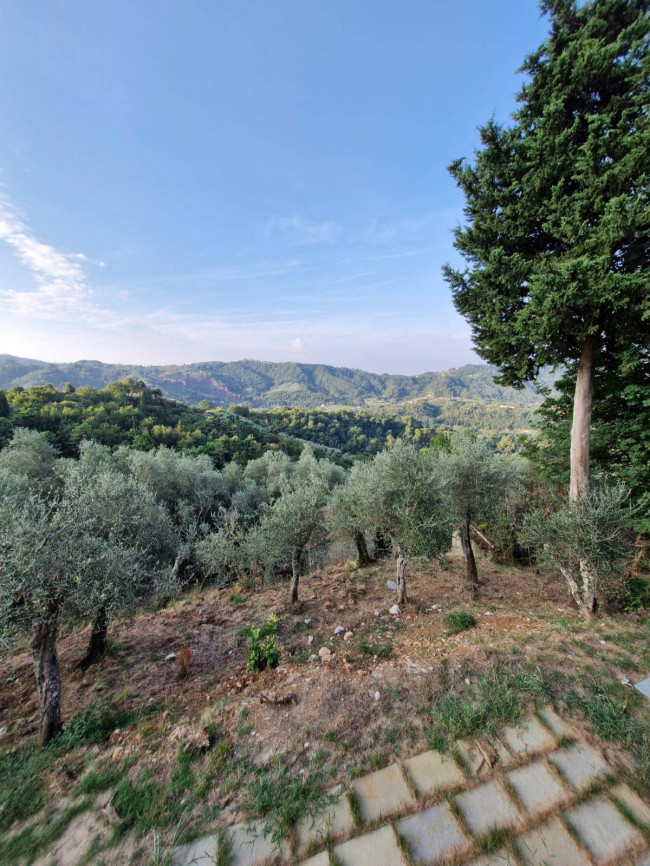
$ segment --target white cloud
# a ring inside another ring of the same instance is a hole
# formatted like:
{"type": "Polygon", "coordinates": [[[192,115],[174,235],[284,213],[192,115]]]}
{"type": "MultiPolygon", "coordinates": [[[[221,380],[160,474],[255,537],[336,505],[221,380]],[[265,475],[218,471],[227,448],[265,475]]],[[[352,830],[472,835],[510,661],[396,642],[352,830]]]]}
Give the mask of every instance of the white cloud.
{"type": "Polygon", "coordinates": [[[89,321],[101,321],[104,326],[112,327],[119,323],[111,311],[101,309],[91,301],[92,291],[81,263],[87,260],[83,253],[66,253],[38,240],[24,221],[18,217],[6,196],[0,196],[0,238],[12,248],[16,256],[30,271],[36,286],[33,290],[21,291],[9,288],[0,288],[0,308],[17,316],[49,320],[60,320],[76,317],[89,321]]]}
{"type": "Polygon", "coordinates": [[[296,214],[292,216],[274,216],[266,224],[266,233],[280,233],[292,242],[298,245],[311,245],[336,242],[339,238],[341,233],[341,227],[337,222],[331,221],[314,222],[296,214]]]}

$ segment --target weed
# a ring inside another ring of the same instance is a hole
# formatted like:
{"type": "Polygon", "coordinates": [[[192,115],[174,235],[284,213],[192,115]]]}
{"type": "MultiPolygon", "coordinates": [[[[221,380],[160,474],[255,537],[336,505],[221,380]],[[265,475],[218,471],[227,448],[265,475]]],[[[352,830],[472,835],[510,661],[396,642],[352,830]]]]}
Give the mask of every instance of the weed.
{"type": "Polygon", "coordinates": [[[367,641],[362,641],[357,645],[358,651],[364,655],[384,659],[391,659],[395,657],[392,643],[388,641],[384,643],[371,643],[367,641]]]}
{"type": "Polygon", "coordinates": [[[276,643],[275,636],[277,632],[277,621],[275,616],[271,614],[266,624],[260,627],[248,626],[246,641],[248,652],[247,670],[258,673],[269,667],[277,667],[279,660],[280,653],[276,643]]]}
{"type": "Polygon", "coordinates": [[[83,794],[93,794],[102,792],[118,784],[122,776],[120,771],[112,767],[108,767],[97,771],[90,771],[84,775],[80,782],[78,790],[83,794]]]}
{"type": "Polygon", "coordinates": [[[477,623],[475,617],[468,611],[461,609],[456,609],[445,615],[444,620],[449,634],[454,634],[475,627],[477,623]]]}
{"type": "Polygon", "coordinates": [[[331,730],[329,730],[325,732],[324,737],[328,742],[334,742],[337,740],[337,736],[338,736],[336,732],[331,730]]]}

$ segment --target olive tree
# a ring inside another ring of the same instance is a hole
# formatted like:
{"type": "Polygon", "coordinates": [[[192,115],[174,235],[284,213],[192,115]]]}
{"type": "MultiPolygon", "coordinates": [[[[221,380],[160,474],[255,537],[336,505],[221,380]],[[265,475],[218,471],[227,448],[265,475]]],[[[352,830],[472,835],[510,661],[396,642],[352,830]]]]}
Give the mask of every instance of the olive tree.
{"type": "Polygon", "coordinates": [[[366,526],[376,528],[389,539],[396,559],[396,600],[399,605],[408,601],[406,586],[406,569],[411,556],[437,558],[449,549],[451,542],[452,526],[446,505],[438,469],[438,455],[427,448],[419,451],[412,446],[399,443],[377,454],[369,468],[365,514],[366,526]]]}
{"type": "Polygon", "coordinates": [[[369,553],[366,538],[366,532],[368,516],[367,509],[367,503],[372,494],[372,485],[374,481],[374,474],[369,463],[357,463],[352,468],[344,484],[337,487],[333,492],[327,507],[328,518],[334,534],[353,541],[357,550],[357,561],[359,566],[368,565],[373,561],[369,553]]]}
{"type": "Polygon", "coordinates": [[[475,523],[494,518],[496,514],[504,509],[507,488],[516,482],[517,475],[515,462],[506,457],[492,452],[485,443],[465,435],[453,437],[451,451],[439,453],[440,479],[449,514],[459,534],[466,561],[468,585],[475,596],[478,592],[479,578],[471,540],[471,527],[475,523]]]}

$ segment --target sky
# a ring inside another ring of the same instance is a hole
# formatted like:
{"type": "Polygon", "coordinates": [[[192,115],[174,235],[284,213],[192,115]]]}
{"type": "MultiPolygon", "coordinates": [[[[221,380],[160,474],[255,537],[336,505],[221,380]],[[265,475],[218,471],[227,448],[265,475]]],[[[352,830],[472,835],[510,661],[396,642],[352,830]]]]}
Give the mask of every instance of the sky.
{"type": "Polygon", "coordinates": [[[444,262],[459,263],[451,231],[463,220],[463,198],[445,167],[478,146],[478,127],[493,117],[507,123],[523,80],[516,70],[548,33],[535,0],[151,0],[0,0],[0,352],[49,361],[95,359],[107,362],[167,364],[248,358],[343,365],[379,372],[413,374],[476,362],[468,326],[455,310],[440,270],[444,262]]]}

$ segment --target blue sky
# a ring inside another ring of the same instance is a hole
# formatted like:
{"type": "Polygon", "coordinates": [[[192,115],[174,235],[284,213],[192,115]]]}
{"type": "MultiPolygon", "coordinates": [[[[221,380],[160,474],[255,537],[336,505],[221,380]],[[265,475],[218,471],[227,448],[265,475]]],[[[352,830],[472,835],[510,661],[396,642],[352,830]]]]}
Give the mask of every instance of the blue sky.
{"type": "Polygon", "coordinates": [[[328,363],[385,372],[418,373],[475,361],[467,325],[453,309],[440,265],[453,260],[452,229],[462,218],[462,196],[445,170],[452,158],[473,153],[478,127],[492,115],[506,122],[522,79],[515,70],[548,30],[535,0],[135,0],[0,0],[0,351],[56,362],[90,358],[113,362],[169,363],[250,358],[328,363]]]}

